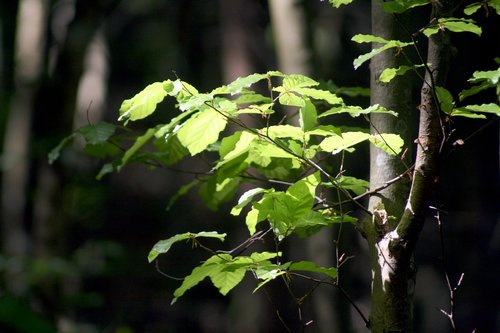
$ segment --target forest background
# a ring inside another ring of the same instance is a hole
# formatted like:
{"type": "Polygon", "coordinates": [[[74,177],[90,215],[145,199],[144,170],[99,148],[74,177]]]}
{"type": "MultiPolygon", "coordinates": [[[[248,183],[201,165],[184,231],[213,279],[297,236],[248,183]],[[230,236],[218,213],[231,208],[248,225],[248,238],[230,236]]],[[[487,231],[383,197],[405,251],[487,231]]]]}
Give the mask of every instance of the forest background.
{"type": "MultiPolygon", "coordinates": [[[[120,103],[150,83],[178,76],[204,92],[247,74],[277,69],[287,73],[301,73],[342,86],[369,86],[368,67],[353,70],[352,60],[368,49],[349,40],[355,33],[370,33],[370,1],[358,1],[336,10],[325,1],[299,1],[287,12],[286,1],[224,1],[115,1],[111,0],[85,1],[22,0],[0,3],[0,103],[1,182],[0,331],[11,332],[252,332],[275,332],[284,329],[276,315],[277,308],[286,320],[296,320],[296,313],[281,289],[276,291],[271,300],[264,295],[251,293],[256,284],[251,278],[224,299],[207,283],[196,288],[172,307],[170,301],[179,281],[166,278],[162,273],[183,277],[204,257],[183,248],[152,265],[147,263],[147,254],[155,242],[188,229],[211,230],[221,227],[245,234],[244,226],[238,220],[207,210],[194,194],[181,198],[171,210],[165,210],[169,200],[193,175],[165,169],[150,170],[136,165],[98,181],[94,180],[101,164],[78,151],[78,143],[55,164],[49,166],[46,154],[76,127],[104,120],[115,122],[120,103]]],[[[417,332],[449,331],[448,319],[438,310],[448,307],[450,300],[444,274],[445,269],[455,281],[464,273],[464,279],[456,296],[456,320],[465,331],[500,332],[500,287],[498,283],[500,248],[499,205],[499,123],[455,121],[460,137],[474,136],[450,155],[439,179],[446,186],[438,195],[443,212],[446,264],[440,258],[442,249],[436,221],[427,222],[417,249],[418,271],[416,290],[417,332]]],[[[498,17],[483,22],[493,34],[479,38],[462,34],[454,42],[460,51],[451,67],[451,80],[459,90],[475,69],[490,69],[491,59],[500,54],[498,17]]],[[[318,322],[317,331],[367,332],[361,320],[339,291],[321,287],[323,298],[311,302],[309,316],[318,322]]],[[[343,238],[353,258],[343,275],[351,298],[366,312],[369,300],[370,277],[364,244],[354,232],[343,238]]],[[[368,154],[357,154],[355,160],[348,161],[350,170],[366,179],[369,165],[368,154]]],[[[312,258],[322,261],[326,251],[302,247],[296,252],[308,252],[312,258]]],[[[369,100],[361,98],[357,102],[365,105],[369,100]]]]}

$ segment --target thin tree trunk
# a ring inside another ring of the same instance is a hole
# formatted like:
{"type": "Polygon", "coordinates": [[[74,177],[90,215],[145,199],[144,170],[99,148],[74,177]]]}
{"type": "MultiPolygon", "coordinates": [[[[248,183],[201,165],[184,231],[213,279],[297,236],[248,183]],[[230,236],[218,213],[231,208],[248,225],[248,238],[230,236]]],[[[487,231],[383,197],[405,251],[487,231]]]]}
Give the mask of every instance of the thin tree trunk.
{"type": "MultiPolygon", "coordinates": [[[[413,332],[413,301],[412,297],[416,272],[413,266],[412,256],[425,219],[437,176],[439,151],[442,138],[439,111],[434,94],[435,86],[443,85],[447,71],[447,65],[450,60],[450,45],[445,32],[441,32],[429,39],[427,62],[433,65],[427,73],[421,90],[420,115],[416,157],[411,186],[409,195],[404,195],[407,191],[405,183],[397,183],[380,193],[380,197],[371,197],[370,208],[373,213],[372,222],[366,224],[366,232],[370,250],[373,276],[372,287],[372,307],[370,322],[372,332],[413,332]],[[389,215],[396,217],[396,223],[390,223],[389,215]],[[407,198],[406,204],[401,201],[407,198]]],[[[372,153],[371,172],[372,186],[377,187],[404,171],[405,166],[399,161],[381,157],[376,153],[372,153]]],[[[395,31],[392,17],[380,11],[379,1],[372,1],[373,6],[374,34],[389,39],[399,39],[394,35],[383,31],[395,31]]],[[[380,74],[380,68],[372,63],[372,94],[389,95],[396,101],[411,101],[408,88],[398,86],[397,82],[381,91],[373,75],[380,74]]],[[[372,117],[372,122],[379,131],[397,132],[401,125],[393,123],[378,122],[378,117],[372,117]]],[[[393,109],[401,114],[401,110],[412,111],[406,104],[396,109],[392,106],[378,103],[393,109]]],[[[383,64],[384,67],[397,67],[397,62],[383,64]]],[[[385,52],[390,57],[395,58],[393,54],[385,52]]],[[[379,102],[373,97],[372,103],[379,102]]],[[[407,138],[406,143],[413,143],[407,138]]]]}

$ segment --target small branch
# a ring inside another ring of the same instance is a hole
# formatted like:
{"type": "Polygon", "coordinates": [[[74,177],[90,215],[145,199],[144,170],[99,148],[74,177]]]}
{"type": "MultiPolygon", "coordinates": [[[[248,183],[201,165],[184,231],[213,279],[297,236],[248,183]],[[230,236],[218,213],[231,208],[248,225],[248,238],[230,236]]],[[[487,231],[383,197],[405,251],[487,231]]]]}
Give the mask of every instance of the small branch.
{"type": "Polygon", "coordinates": [[[370,323],[366,316],[363,313],[346,291],[339,284],[325,280],[322,280],[310,277],[299,273],[291,272],[290,273],[290,274],[296,276],[312,281],[322,284],[326,284],[334,287],[338,289],[346,299],[359,315],[362,319],[364,322],[366,327],[368,328],[370,327],[370,323]]]}
{"type": "Polygon", "coordinates": [[[462,282],[464,277],[464,273],[461,274],[455,286],[452,286],[450,280],[449,275],[446,270],[446,261],[443,230],[440,215],[441,210],[435,207],[431,206],[428,208],[435,210],[435,218],[438,226],[440,242],[441,252],[441,259],[445,268],[444,274],[450,297],[450,308],[448,312],[443,309],[438,310],[445,315],[449,319],[453,332],[457,332],[457,329],[455,321],[455,292],[457,292],[462,282]]]}
{"type": "Polygon", "coordinates": [[[159,266],[159,259],[155,260],[155,265],[157,272],[166,277],[170,279],[180,281],[184,280],[184,278],[180,278],[169,275],[162,271],[160,267],[159,266]]]}

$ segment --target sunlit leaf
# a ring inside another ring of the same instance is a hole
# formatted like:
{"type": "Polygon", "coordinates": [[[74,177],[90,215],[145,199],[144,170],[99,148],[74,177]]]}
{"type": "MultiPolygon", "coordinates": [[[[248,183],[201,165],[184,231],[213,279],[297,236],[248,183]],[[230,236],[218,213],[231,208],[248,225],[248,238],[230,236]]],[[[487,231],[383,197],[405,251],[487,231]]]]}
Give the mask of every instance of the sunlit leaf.
{"type": "Polygon", "coordinates": [[[329,0],[329,2],[333,7],[338,8],[342,5],[346,5],[351,3],[354,0],[329,0]]]}
{"type": "Polygon", "coordinates": [[[392,48],[396,48],[400,49],[415,43],[411,42],[404,42],[396,40],[392,40],[388,41],[382,38],[370,35],[357,35],[352,38],[353,41],[360,42],[376,42],[384,44],[381,47],[375,48],[368,53],[361,55],[355,59],[353,63],[356,70],[359,67],[365,62],[369,60],[378,54],[382,53],[382,52],[392,48]]]}
{"type": "Polygon", "coordinates": [[[292,74],[290,75],[286,75],[283,80],[283,87],[288,90],[291,90],[299,88],[308,87],[319,85],[319,82],[316,81],[306,76],[298,74],[292,74]]]}
{"type": "Polygon", "coordinates": [[[442,87],[435,87],[436,94],[438,98],[440,105],[441,111],[442,111],[447,114],[451,113],[454,104],[453,97],[450,92],[446,89],[442,87]]]}
{"type": "Polygon", "coordinates": [[[476,113],[469,110],[465,108],[455,108],[450,115],[450,116],[455,117],[461,117],[475,119],[486,119],[486,116],[483,114],[476,113]]]}
{"type": "Polygon", "coordinates": [[[295,126],[289,125],[278,125],[272,126],[259,130],[259,132],[263,134],[268,136],[273,139],[280,138],[292,138],[299,141],[303,141],[305,135],[304,131],[300,128],[295,126]]]}
{"type": "Polygon", "coordinates": [[[283,87],[278,87],[274,90],[278,91],[282,90],[281,91],[278,99],[280,104],[285,105],[292,106],[303,107],[305,106],[305,102],[304,98],[300,96],[296,93],[292,91],[284,90],[283,87]]]}
{"type": "Polygon", "coordinates": [[[233,207],[230,213],[231,215],[235,215],[235,216],[239,215],[242,209],[246,206],[252,201],[254,196],[268,191],[267,189],[261,188],[257,187],[259,188],[254,188],[245,192],[239,199],[237,205],[233,207]]]}
{"type": "Polygon", "coordinates": [[[367,190],[369,189],[370,184],[368,181],[350,176],[340,176],[335,179],[335,184],[340,187],[351,191],[357,195],[363,194],[367,190]]]}
{"type": "Polygon", "coordinates": [[[498,116],[500,116],[500,104],[490,103],[489,104],[473,105],[468,105],[462,108],[459,109],[463,111],[466,110],[481,113],[489,113],[494,114],[498,116]]]}
{"type": "Polygon", "coordinates": [[[302,130],[303,131],[307,131],[312,129],[317,123],[317,117],[318,119],[316,108],[313,103],[309,100],[305,100],[305,106],[299,109],[299,123],[302,130]]]}
{"type": "Polygon", "coordinates": [[[213,100],[213,96],[209,94],[197,94],[186,98],[180,103],[179,104],[179,108],[181,111],[192,110],[197,110],[201,108],[207,102],[213,100]]]}
{"type": "Polygon", "coordinates": [[[336,154],[343,150],[352,151],[351,147],[370,138],[370,134],[361,132],[347,132],[340,135],[334,135],[326,138],[320,143],[320,147],[327,152],[331,152],[332,154],[336,154]]]}
{"type": "Polygon", "coordinates": [[[404,65],[397,68],[386,68],[381,74],[379,78],[380,82],[389,82],[394,78],[397,76],[403,76],[410,70],[425,66],[422,64],[419,65],[411,66],[406,66],[404,65]]]}
{"type": "Polygon", "coordinates": [[[357,34],[350,39],[353,41],[359,43],[378,43],[385,44],[389,42],[389,41],[381,37],[376,36],[369,34],[357,34]]]}
{"type": "Polygon", "coordinates": [[[391,156],[396,156],[401,152],[404,142],[400,136],[396,134],[378,134],[373,136],[369,139],[373,144],[391,156]]]}
{"type": "Polygon", "coordinates": [[[221,261],[233,259],[229,254],[219,254],[213,256],[206,261],[201,265],[193,269],[190,275],[186,276],[183,281],[180,287],[177,288],[174,292],[174,298],[171,303],[172,305],[177,301],[179,297],[183,296],[185,292],[195,286],[200,282],[206,278],[220,271],[225,266],[221,265],[221,261]]]}
{"type": "Polygon", "coordinates": [[[244,265],[236,266],[227,264],[228,262],[222,259],[221,262],[220,269],[214,270],[210,273],[210,278],[213,284],[219,291],[222,295],[226,295],[231,290],[242,281],[247,270],[247,266],[252,263],[250,260],[245,260],[244,265]]]}
{"type": "Polygon", "coordinates": [[[474,72],[472,77],[468,81],[472,83],[476,83],[476,85],[464,90],[459,94],[459,98],[461,101],[467,97],[474,95],[486,89],[496,87],[497,93],[500,99],[500,67],[499,69],[490,71],[478,71],[474,72]]]}
{"type": "Polygon", "coordinates": [[[220,132],[226,127],[227,119],[222,115],[213,109],[209,109],[205,111],[197,113],[185,122],[177,134],[178,138],[182,145],[186,147],[192,156],[197,154],[204,150],[218,139],[220,132]]]}
{"type": "Polygon", "coordinates": [[[167,94],[167,91],[165,91],[163,82],[156,82],[149,85],[140,92],[130,99],[123,101],[119,110],[120,116],[118,121],[129,120],[133,121],[145,118],[154,112],[158,103],[162,101],[167,94]]]}
{"type": "Polygon", "coordinates": [[[268,77],[268,75],[266,74],[251,74],[249,75],[244,77],[240,77],[238,78],[227,86],[228,91],[232,94],[240,93],[244,88],[248,88],[249,87],[255,83],[268,77]]]}
{"type": "Polygon", "coordinates": [[[343,103],[343,100],[330,91],[313,88],[309,88],[308,87],[304,88],[297,88],[293,89],[293,91],[305,96],[318,100],[323,100],[330,104],[334,105],[335,104],[339,104],[343,103]]]}
{"type": "Polygon", "coordinates": [[[148,256],[148,260],[150,263],[156,259],[158,255],[163,254],[168,252],[173,244],[177,242],[190,239],[201,238],[215,238],[221,240],[219,241],[224,241],[226,234],[221,234],[217,232],[213,231],[208,232],[204,231],[197,233],[193,233],[189,232],[175,235],[167,239],[159,241],[154,245],[148,256]]]}
{"type": "Polygon", "coordinates": [[[452,32],[468,32],[473,33],[479,36],[481,35],[482,31],[481,27],[477,26],[474,21],[470,19],[454,18],[439,18],[438,23],[429,27],[425,29],[423,33],[428,37],[429,37],[438,32],[439,30],[446,29],[452,32]]]}
{"type": "Polygon", "coordinates": [[[464,9],[464,13],[467,15],[471,15],[473,14],[482,7],[483,3],[484,2],[476,2],[471,4],[470,4],[465,7],[464,9]]]}

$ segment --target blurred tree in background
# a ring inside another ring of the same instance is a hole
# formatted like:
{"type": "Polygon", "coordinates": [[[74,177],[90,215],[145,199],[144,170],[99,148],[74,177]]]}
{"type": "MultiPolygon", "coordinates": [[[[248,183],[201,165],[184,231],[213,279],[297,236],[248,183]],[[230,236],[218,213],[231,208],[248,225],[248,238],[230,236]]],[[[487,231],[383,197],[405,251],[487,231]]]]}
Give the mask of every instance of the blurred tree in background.
{"type": "MultiPolygon", "coordinates": [[[[253,282],[237,288],[229,299],[223,298],[212,288],[198,288],[187,298],[170,307],[171,292],[180,283],[164,276],[145,260],[154,241],[186,230],[181,221],[200,224],[200,231],[217,222],[238,233],[234,220],[205,210],[195,196],[182,197],[172,210],[165,210],[168,200],[191,177],[172,170],[131,167],[98,182],[94,178],[101,165],[76,150],[66,151],[55,165],[48,166],[47,153],[74,128],[89,123],[115,119],[120,103],[149,83],[178,76],[205,91],[250,73],[278,69],[287,72],[299,72],[340,85],[369,87],[368,68],[353,69],[352,60],[366,49],[349,41],[352,34],[370,32],[370,1],[356,1],[351,5],[334,11],[325,1],[191,1],[102,1],[10,0],[0,3],[0,107],[1,179],[0,332],[278,332],[284,330],[275,314],[277,309],[291,321],[297,314],[279,289],[272,301],[252,295],[253,282]]],[[[436,309],[448,307],[449,297],[443,270],[448,271],[454,282],[464,272],[464,280],[456,296],[456,319],[465,331],[500,331],[498,263],[500,256],[499,197],[499,122],[486,126],[465,145],[451,154],[440,178],[449,186],[439,194],[447,257],[446,268],[442,265],[440,237],[435,221],[426,224],[417,252],[419,271],[416,294],[417,332],[448,331],[448,320],[436,309]]],[[[474,70],[491,68],[491,59],[500,55],[498,18],[493,16],[482,23],[488,27],[481,40],[462,35],[454,41],[461,51],[453,60],[450,82],[465,82],[474,70]],[[481,68],[468,67],[472,62],[481,68]]],[[[329,296],[314,299],[310,316],[318,321],[317,332],[366,332],[362,322],[338,292],[322,286],[317,294],[329,296]]],[[[368,308],[370,273],[365,270],[368,260],[363,241],[354,235],[340,241],[350,243],[350,255],[357,256],[344,271],[345,287],[363,310],[368,308]]],[[[157,262],[159,270],[187,275],[203,258],[180,250],[157,262]]],[[[304,250],[327,266],[332,245],[320,235],[304,250]]],[[[361,155],[348,168],[366,179],[370,162],[361,155]]],[[[456,121],[458,136],[466,138],[482,126],[456,121]]],[[[354,99],[360,104],[368,104],[368,99],[354,99]]]]}

